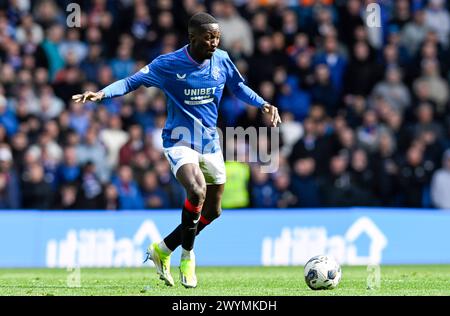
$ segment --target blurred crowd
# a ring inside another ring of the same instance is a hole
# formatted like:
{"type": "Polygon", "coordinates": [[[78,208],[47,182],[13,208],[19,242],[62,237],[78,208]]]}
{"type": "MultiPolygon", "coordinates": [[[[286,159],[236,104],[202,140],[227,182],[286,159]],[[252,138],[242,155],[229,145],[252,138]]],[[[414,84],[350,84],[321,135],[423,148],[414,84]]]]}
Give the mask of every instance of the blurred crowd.
{"type": "MultiPolygon", "coordinates": [[[[215,0],[103,0],[81,1],[55,0],[2,0],[0,4],[0,209],[112,209],[179,208],[184,200],[184,191],[173,176],[162,152],[161,132],[166,118],[165,96],[158,90],[141,88],[126,96],[95,103],[74,103],[70,96],[87,90],[96,91],[115,81],[133,74],[160,54],[171,52],[188,43],[186,24],[190,16],[199,11],[208,11],[218,19],[222,30],[221,47],[227,51],[250,86],[268,101],[280,108],[283,123],[280,129],[281,147],[277,172],[264,173],[259,164],[226,160],[228,181],[224,197],[224,207],[256,207],[260,208],[374,206],[428,208],[450,208],[450,106],[448,85],[450,81],[450,7],[444,0],[215,0]],[[67,6],[74,1],[81,7],[80,27],[67,27],[68,15],[67,6]],[[375,11],[365,10],[372,3],[378,4],[375,11]]],[[[248,106],[227,92],[220,106],[219,127],[268,127],[269,122],[256,107],[248,106]]],[[[268,146],[273,134],[260,135],[258,146],[268,146]]]]}

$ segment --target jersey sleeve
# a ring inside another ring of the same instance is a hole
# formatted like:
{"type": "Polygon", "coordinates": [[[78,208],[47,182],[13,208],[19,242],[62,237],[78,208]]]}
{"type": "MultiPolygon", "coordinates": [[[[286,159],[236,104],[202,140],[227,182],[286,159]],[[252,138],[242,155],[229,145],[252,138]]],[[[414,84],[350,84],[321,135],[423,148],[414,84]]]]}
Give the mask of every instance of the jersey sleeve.
{"type": "Polygon", "coordinates": [[[147,65],[133,75],[115,82],[102,89],[105,95],[105,98],[110,98],[124,95],[135,90],[141,86],[149,87],[152,86],[162,88],[164,81],[164,77],[162,69],[161,64],[157,58],[153,62],[147,65]]]}
{"type": "Polygon", "coordinates": [[[261,107],[267,102],[254,91],[246,85],[244,79],[236,67],[227,54],[224,60],[226,71],[227,80],[226,78],[226,84],[233,94],[242,101],[246,103],[254,106],[261,107]]]}

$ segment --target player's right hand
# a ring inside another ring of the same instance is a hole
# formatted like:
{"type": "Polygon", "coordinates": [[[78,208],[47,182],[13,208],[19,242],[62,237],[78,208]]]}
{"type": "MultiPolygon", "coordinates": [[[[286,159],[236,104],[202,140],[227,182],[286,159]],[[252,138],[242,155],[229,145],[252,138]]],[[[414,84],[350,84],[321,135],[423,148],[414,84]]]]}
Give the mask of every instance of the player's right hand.
{"type": "Polygon", "coordinates": [[[87,91],[82,94],[77,94],[72,96],[72,100],[73,100],[76,102],[80,102],[84,103],[87,101],[100,101],[104,96],[104,92],[101,91],[97,92],[87,91]]]}

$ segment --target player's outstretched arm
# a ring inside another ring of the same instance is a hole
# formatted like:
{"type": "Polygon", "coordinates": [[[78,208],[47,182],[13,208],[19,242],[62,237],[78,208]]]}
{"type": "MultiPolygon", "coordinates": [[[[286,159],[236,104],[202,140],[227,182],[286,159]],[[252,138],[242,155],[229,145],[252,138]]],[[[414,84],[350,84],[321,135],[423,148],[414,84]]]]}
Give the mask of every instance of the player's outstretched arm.
{"type": "Polygon", "coordinates": [[[125,78],[114,82],[97,92],[87,91],[82,94],[73,95],[72,98],[75,102],[100,101],[106,98],[112,98],[125,95],[135,90],[141,86],[149,87],[154,86],[160,88],[162,87],[163,76],[158,71],[158,63],[153,63],[146,66],[131,76],[125,78]]]}
{"type": "Polygon", "coordinates": [[[272,124],[273,127],[275,127],[282,123],[277,107],[274,106],[268,103],[265,103],[262,108],[263,113],[270,115],[271,119],[270,120],[272,124]]]}
{"type": "Polygon", "coordinates": [[[248,104],[259,107],[265,114],[270,115],[271,119],[272,126],[275,127],[281,124],[281,119],[277,107],[274,106],[268,103],[254,91],[249,87],[245,84],[244,79],[241,75],[236,67],[227,54],[225,60],[225,67],[227,75],[227,85],[235,96],[242,101],[248,104]]]}
{"type": "Polygon", "coordinates": [[[279,126],[277,125],[281,123],[281,119],[277,107],[270,104],[265,101],[254,91],[251,88],[244,84],[243,79],[241,79],[242,81],[235,84],[231,83],[230,85],[231,91],[237,98],[246,103],[255,106],[259,107],[264,114],[270,115],[271,119],[270,120],[273,127],[279,126]]]}
{"type": "Polygon", "coordinates": [[[87,91],[82,94],[77,94],[72,96],[72,100],[73,100],[78,103],[79,102],[85,103],[87,101],[91,101],[95,102],[100,101],[104,98],[104,94],[105,95],[103,91],[94,92],[90,91],[87,91]]]}

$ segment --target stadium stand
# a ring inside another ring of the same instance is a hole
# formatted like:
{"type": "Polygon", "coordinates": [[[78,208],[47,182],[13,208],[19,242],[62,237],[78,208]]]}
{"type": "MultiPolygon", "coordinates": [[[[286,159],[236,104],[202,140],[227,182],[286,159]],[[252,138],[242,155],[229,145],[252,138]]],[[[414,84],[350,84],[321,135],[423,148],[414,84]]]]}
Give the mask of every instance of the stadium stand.
{"type": "MultiPolygon", "coordinates": [[[[187,20],[193,13],[206,10],[214,15],[222,26],[222,46],[230,55],[249,84],[267,100],[280,108],[284,122],[281,131],[282,146],[279,170],[272,174],[261,174],[254,164],[240,167],[249,172],[233,172],[233,183],[247,191],[239,201],[239,207],[260,208],[374,206],[424,208],[449,208],[448,191],[450,168],[450,105],[448,89],[450,78],[450,18],[448,2],[440,0],[378,0],[381,7],[381,27],[367,26],[365,5],[377,1],[343,0],[312,1],[290,0],[281,1],[115,0],[78,1],[81,8],[81,27],[66,27],[67,0],[19,1],[0,1],[0,209],[141,209],[180,208],[185,196],[162,153],[161,135],[166,113],[165,97],[158,90],[141,88],[125,97],[84,104],[72,102],[71,96],[86,90],[96,91],[114,81],[134,73],[157,56],[177,49],[187,43],[187,20]]],[[[227,93],[222,101],[218,126],[223,129],[227,126],[268,126],[261,114],[227,93]]]]}

